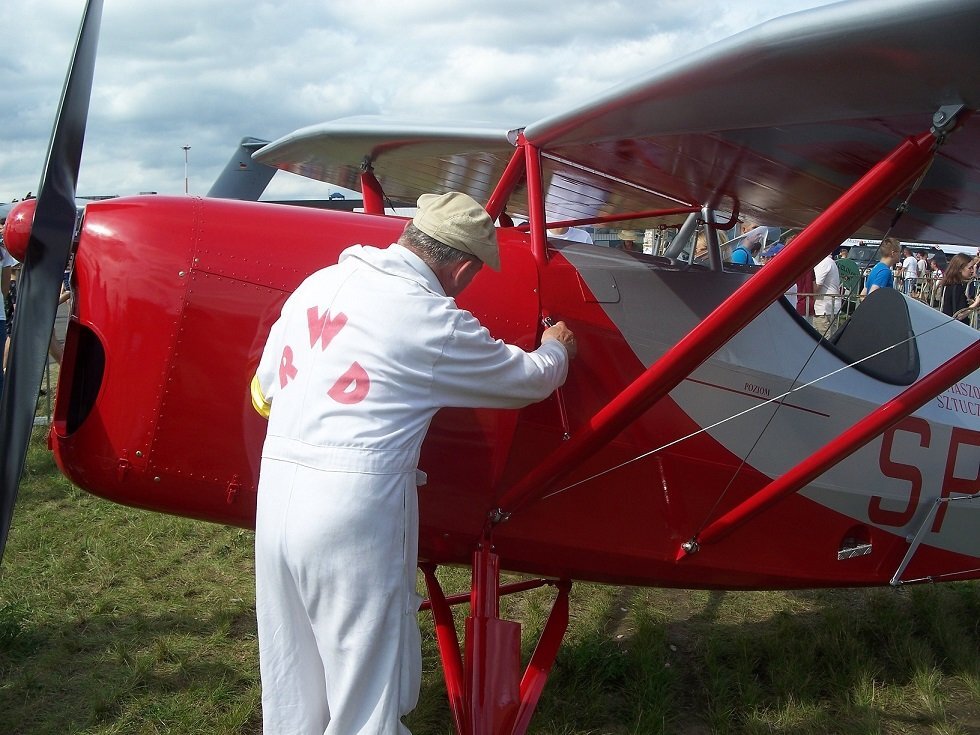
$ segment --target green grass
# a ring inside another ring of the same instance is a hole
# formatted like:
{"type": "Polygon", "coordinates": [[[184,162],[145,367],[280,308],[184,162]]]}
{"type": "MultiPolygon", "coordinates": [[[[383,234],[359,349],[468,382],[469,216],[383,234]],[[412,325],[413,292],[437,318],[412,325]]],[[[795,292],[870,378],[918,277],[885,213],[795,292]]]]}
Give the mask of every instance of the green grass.
{"type": "MultiPolygon", "coordinates": [[[[530,731],[542,735],[706,734],[711,733],[970,735],[980,732],[980,584],[974,582],[902,589],[741,593],[617,588],[577,583],[572,590],[570,628],[530,731]]],[[[123,508],[80,492],[58,474],[39,434],[34,442],[0,578],[0,734],[257,733],[261,732],[250,532],[123,508]]],[[[429,615],[423,615],[424,679],[420,705],[407,721],[415,735],[452,733],[429,615]]],[[[546,619],[555,591],[546,588],[503,599],[503,613],[524,623],[524,657],[529,656],[546,619]]],[[[468,588],[468,570],[443,569],[438,573],[448,594],[468,588]]],[[[467,608],[453,611],[461,622],[467,608]]]]}

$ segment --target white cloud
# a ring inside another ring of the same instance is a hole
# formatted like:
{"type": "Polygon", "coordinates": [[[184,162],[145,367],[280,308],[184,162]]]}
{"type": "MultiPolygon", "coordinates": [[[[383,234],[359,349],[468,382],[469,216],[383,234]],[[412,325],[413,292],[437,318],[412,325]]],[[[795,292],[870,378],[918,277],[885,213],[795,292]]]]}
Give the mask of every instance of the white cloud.
{"type": "MultiPolygon", "coordinates": [[[[183,192],[184,144],[190,145],[191,192],[204,193],[243,136],[276,138],[300,127],[347,115],[378,113],[438,119],[469,119],[521,125],[562,110],[720,38],[786,12],[824,4],[829,0],[749,0],[742,2],[662,0],[651,4],[609,0],[567,0],[561,4],[530,0],[492,0],[478,5],[460,0],[366,0],[358,3],[315,0],[270,0],[250,4],[225,0],[106,0],[99,53],[79,189],[86,193],[183,192]]],[[[83,4],[80,0],[19,0],[4,8],[4,41],[0,46],[0,88],[5,92],[0,110],[0,202],[36,189],[83,4]]],[[[289,193],[301,191],[304,181],[277,178],[274,185],[289,193]]]]}

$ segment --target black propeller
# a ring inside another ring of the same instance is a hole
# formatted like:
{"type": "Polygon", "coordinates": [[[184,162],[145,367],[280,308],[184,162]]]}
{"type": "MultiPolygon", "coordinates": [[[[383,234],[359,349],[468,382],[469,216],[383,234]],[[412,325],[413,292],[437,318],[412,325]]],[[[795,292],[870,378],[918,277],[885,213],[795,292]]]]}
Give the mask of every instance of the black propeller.
{"type": "Polygon", "coordinates": [[[0,560],[5,546],[31,434],[48,345],[55,321],[61,283],[72,245],[76,216],[75,194],[90,98],[102,11],[102,0],[89,0],[82,19],[72,61],[67,75],[42,177],[29,242],[18,285],[17,310],[0,407],[0,560]]]}

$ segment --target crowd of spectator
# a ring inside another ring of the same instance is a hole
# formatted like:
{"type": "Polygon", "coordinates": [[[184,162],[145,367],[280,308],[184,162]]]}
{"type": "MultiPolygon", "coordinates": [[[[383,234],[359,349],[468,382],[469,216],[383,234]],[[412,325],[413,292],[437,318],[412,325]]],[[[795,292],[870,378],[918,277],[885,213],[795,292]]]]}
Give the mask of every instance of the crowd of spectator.
{"type": "MultiPolygon", "coordinates": [[[[900,288],[911,297],[920,300],[965,323],[977,327],[980,308],[980,247],[974,256],[957,254],[946,264],[944,255],[904,246],[894,237],[885,237],[877,247],[878,260],[873,267],[862,270],[858,264],[849,258],[849,248],[842,247],[832,256],[823,258],[813,270],[804,272],[787,294],[801,316],[825,337],[839,326],[841,318],[852,312],[864,297],[880,288],[900,288]]],[[[764,265],[781,252],[796,236],[791,234],[763,249],[755,248],[752,236],[769,230],[753,222],[744,222],[741,226],[742,245],[737,244],[727,258],[730,263],[764,265]]]]}
{"type": "MultiPolygon", "coordinates": [[[[935,248],[916,248],[904,245],[893,237],[886,237],[879,243],[861,243],[852,259],[849,246],[842,246],[832,255],[825,256],[812,270],[805,271],[786,293],[800,315],[824,336],[831,335],[867,295],[881,288],[894,288],[972,326],[980,328],[980,247],[975,256],[955,255],[947,265],[946,255],[935,248]]],[[[719,233],[722,261],[735,266],[764,266],[786,248],[797,235],[763,225],[751,218],[740,221],[731,240],[719,233]]],[[[595,243],[626,251],[656,253],[645,246],[647,231],[619,230],[600,234],[595,243]]],[[[579,242],[592,242],[592,234],[584,228],[549,229],[549,236],[579,242]]],[[[702,229],[695,237],[691,262],[704,264],[708,262],[708,241],[702,229]]]]}

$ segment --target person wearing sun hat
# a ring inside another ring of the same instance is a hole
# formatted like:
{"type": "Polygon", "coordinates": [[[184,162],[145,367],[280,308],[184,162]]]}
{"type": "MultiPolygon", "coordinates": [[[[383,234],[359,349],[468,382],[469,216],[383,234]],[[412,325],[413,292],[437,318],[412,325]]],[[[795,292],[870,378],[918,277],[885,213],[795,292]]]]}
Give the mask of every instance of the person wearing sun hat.
{"type": "Polygon", "coordinates": [[[418,534],[417,488],[426,476],[417,466],[421,445],[433,415],[442,407],[516,408],[544,399],[563,383],[577,342],[562,321],[543,332],[541,345],[531,353],[492,338],[473,315],[457,306],[454,299],[485,266],[498,271],[501,266],[495,227],[484,207],[464,193],[422,194],[415,215],[396,242],[385,249],[356,245],[344,250],[337,264],[310,275],[286,301],[267,341],[251,389],[253,406],[269,419],[259,475],[255,538],[256,591],[264,733],[407,734],[400,718],[415,707],[421,678],[421,651],[417,615],[420,599],[415,592],[418,534]]]}
{"type": "Polygon", "coordinates": [[[424,194],[418,199],[418,210],[412,221],[413,226],[428,236],[453,249],[474,256],[495,271],[500,271],[499,248],[494,225],[485,209],[470,196],[457,192],[450,192],[442,195],[424,194]]]}

